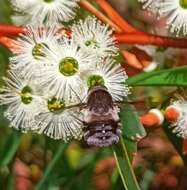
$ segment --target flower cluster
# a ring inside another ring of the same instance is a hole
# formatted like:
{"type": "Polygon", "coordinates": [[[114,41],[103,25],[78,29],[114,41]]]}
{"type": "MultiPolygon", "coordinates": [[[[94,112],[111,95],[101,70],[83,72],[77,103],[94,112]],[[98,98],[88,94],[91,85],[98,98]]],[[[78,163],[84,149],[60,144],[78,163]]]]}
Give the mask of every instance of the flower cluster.
{"type": "Polygon", "coordinates": [[[75,16],[75,10],[77,9],[78,5],[78,0],[10,0],[12,4],[14,9],[16,10],[16,14],[12,17],[15,23],[20,24],[46,24],[50,26],[55,23],[67,22],[74,18],[75,16]]]}
{"type": "MultiPolygon", "coordinates": [[[[1,105],[6,105],[7,109],[5,113],[6,118],[10,121],[10,126],[25,131],[34,131],[39,133],[43,133],[52,138],[57,139],[63,139],[65,142],[73,138],[80,139],[83,134],[83,127],[81,105],[86,102],[87,93],[90,88],[95,85],[104,85],[112,96],[113,100],[120,101],[129,93],[129,89],[125,84],[127,76],[120,64],[114,61],[114,57],[118,52],[118,48],[116,47],[115,40],[112,36],[112,31],[106,26],[92,17],[88,17],[83,22],[82,20],[67,29],[63,28],[58,25],[54,25],[51,27],[45,25],[35,26],[31,25],[26,28],[26,32],[19,37],[15,42],[14,48],[12,49],[13,55],[10,59],[10,70],[4,80],[6,85],[1,89],[0,102],[1,105]],[[68,31],[68,35],[63,35],[62,31],[68,31]]],[[[62,2],[60,0],[53,2],[62,2]]]]}
{"type": "Polygon", "coordinates": [[[170,29],[170,32],[178,34],[182,34],[181,33],[185,35],[187,34],[187,1],[185,0],[144,0],[137,0],[142,3],[143,3],[143,8],[147,9],[154,13],[158,14],[161,17],[166,17],[167,19],[167,24],[170,29]]]}

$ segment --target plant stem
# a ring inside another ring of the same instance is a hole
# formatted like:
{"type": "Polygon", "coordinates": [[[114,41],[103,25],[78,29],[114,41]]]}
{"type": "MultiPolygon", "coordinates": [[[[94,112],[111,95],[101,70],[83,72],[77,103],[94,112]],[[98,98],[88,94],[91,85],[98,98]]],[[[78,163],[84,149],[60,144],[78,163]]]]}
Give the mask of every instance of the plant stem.
{"type": "Polygon", "coordinates": [[[122,32],[122,29],[119,27],[113,22],[102,13],[98,10],[90,3],[86,0],[80,0],[80,5],[93,14],[102,21],[106,24],[107,24],[117,32],[122,32]]]}
{"type": "Polygon", "coordinates": [[[128,23],[125,19],[121,17],[115,9],[105,0],[96,0],[96,1],[100,7],[104,10],[111,20],[123,30],[123,32],[128,33],[141,33],[143,32],[139,31],[128,23]]]}
{"type": "Polygon", "coordinates": [[[0,44],[4,46],[10,50],[13,48],[15,48],[15,44],[13,39],[3,36],[0,36],[0,44]]]}
{"type": "Polygon", "coordinates": [[[54,156],[54,157],[47,167],[44,173],[43,177],[39,183],[36,188],[36,190],[40,190],[44,188],[43,187],[48,179],[50,178],[50,175],[53,170],[58,162],[62,156],[67,146],[67,144],[62,144],[64,145],[60,145],[55,155],[54,156]]]}
{"type": "Polygon", "coordinates": [[[13,158],[15,155],[20,143],[20,136],[21,136],[20,132],[12,132],[12,133],[9,138],[8,138],[6,143],[2,152],[2,154],[0,158],[0,167],[7,166],[13,159],[13,158]]]}
{"type": "Polygon", "coordinates": [[[25,32],[26,30],[26,28],[22,27],[14,26],[6,25],[2,25],[1,23],[0,28],[0,36],[17,36],[17,35],[25,32]]]}
{"type": "Polygon", "coordinates": [[[169,37],[159,36],[148,34],[129,34],[123,33],[125,34],[115,34],[115,36],[118,42],[121,43],[130,44],[149,45],[153,45],[165,47],[185,48],[187,48],[187,39],[177,38],[173,38],[169,37]]]}

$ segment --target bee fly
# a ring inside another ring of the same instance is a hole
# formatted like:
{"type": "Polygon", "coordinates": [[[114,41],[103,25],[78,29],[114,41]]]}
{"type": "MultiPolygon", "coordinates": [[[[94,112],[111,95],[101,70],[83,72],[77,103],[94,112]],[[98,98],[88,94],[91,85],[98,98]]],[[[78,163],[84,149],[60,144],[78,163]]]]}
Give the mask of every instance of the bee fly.
{"type": "Polygon", "coordinates": [[[84,130],[84,139],[88,145],[92,146],[103,147],[110,146],[110,145],[118,143],[121,132],[119,125],[118,107],[114,105],[114,103],[111,96],[106,87],[102,86],[94,86],[89,89],[88,94],[86,108],[84,111],[84,125],[86,126],[84,130]]]}

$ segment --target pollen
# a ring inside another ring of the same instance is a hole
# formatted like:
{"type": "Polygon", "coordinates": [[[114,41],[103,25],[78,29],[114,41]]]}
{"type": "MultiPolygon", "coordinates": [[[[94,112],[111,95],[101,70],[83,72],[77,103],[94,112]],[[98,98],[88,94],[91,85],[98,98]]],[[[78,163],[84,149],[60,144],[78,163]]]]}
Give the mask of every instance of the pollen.
{"type": "Polygon", "coordinates": [[[79,68],[78,61],[75,59],[71,57],[67,57],[63,59],[62,59],[59,64],[59,71],[65,76],[72,76],[77,72],[79,68]]]}
{"type": "Polygon", "coordinates": [[[51,112],[62,111],[65,107],[65,101],[63,100],[58,100],[57,98],[53,97],[54,98],[50,98],[48,101],[48,108],[51,112]]]}
{"type": "Polygon", "coordinates": [[[105,83],[103,77],[99,75],[93,75],[89,76],[87,83],[89,88],[90,87],[91,87],[99,85],[100,86],[104,86],[105,83]]]}
{"type": "Polygon", "coordinates": [[[21,99],[22,103],[26,104],[30,104],[31,103],[33,98],[32,97],[32,90],[29,86],[25,86],[22,90],[20,94],[21,99]]]}
{"type": "Polygon", "coordinates": [[[32,54],[35,59],[39,59],[41,57],[46,55],[43,53],[43,49],[48,46],[44,43],[39,43],[35,45],[32,50],[32,54]]]}

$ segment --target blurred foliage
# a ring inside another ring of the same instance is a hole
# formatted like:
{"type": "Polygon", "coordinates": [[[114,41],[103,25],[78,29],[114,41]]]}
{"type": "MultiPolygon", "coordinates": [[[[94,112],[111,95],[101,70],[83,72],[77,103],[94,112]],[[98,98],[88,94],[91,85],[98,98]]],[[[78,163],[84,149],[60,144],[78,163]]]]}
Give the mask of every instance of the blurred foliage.
{"type": "MultiPolygon", "coordinates": [[[[125,182],[126,189],[133,190],[139,189],[138,185],[132,170],[131,161],[133,164],[137,178],[142,190],[168,190],[187,190],[186,181],[187,174],[184,164],[186,161],[186,155],[182,156],[183,160],[181,160],[177,153],[170,144],[168,137],[172,142],[179,154],[182,155],[182,142],[167,128],[167,124],[163,126],[168,138],[163,134],[163,130],[155,131],[148,131],[148,137],[138,144],[137,142],[132,140],[131,137],[137,134],[144,136],[146,132],[138,121],[138,116],[133,106],[125,105],[122,109],[120,115],[123,127],[123,132],[121,144],[112,148],[121,174],[117,173],[117,168],[114,162],[112,149],[108,148],[99,149],[89,148],[82,142],[72,142],[69,144],[64,144],[60,141],[55,141],[42,135],[30,134],[23,134],[7,127],[8,123],[3,116],[3,107],[0,111],[0,190],[16,189],[16,185],[20,185],[24,184],[27,189],[50,190],[120,190],[124,189],[123,184],[125,182]],[[134,160],[132,158],[137,149],[137,144],[140,150],[134,160]],[[120,174],[124,182],[121,182],[120,174]],[[149,136],[153,137],[150,141],[149,136]]],[[[178,90],[177,88],[160,88],[162,85],[182,86],[186,86],[186,67],[173,69],[169,62],[159,68],[160,70],[150,73],[143,73],[130,78],[127,83],[133,86],[160,86],[158,88],[144,87],[133,88],[132,92],[131,99],[136,100],[145,99],[145,104],[135,105],[139,112],[143,113],[150,108],[156,106],[161,108],[169,103],[171,94],[178,90]]],[[[126,16],[130,22],[145,30],[148,28],[148,24],[138,21],[135,17],[135,13],[139,7],[136,0],[128,0],[128,7],[126,16]]],[[[0,23],[11,23],[10,16],[12,12],[8,0],[2,0],[0,3],[0,23]]],[[[0,46],[0,78],[5,75],[8,67],[8,59],[10,52],[6,49],[0,46]]],[[[80,9],[76,20],[79,16],[85,17],[88,13],[80,9]]],[[[115,0],[114,3],[117,8],[117,1],[115,0]]],[[[0,80],[0,85],[2,85],[2,80],[0,80]]],[[[120,56],[115,59],[121,59],[120,56]]]]}

